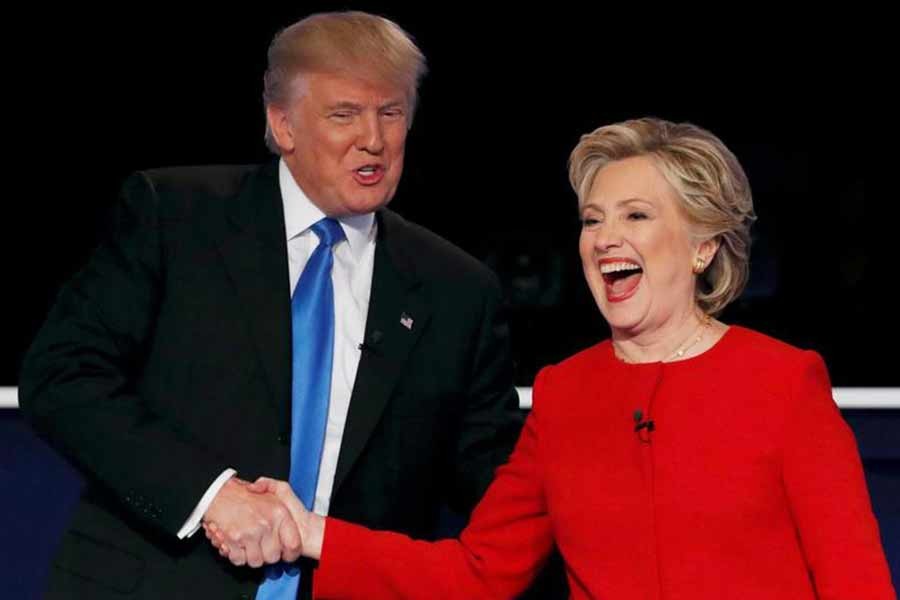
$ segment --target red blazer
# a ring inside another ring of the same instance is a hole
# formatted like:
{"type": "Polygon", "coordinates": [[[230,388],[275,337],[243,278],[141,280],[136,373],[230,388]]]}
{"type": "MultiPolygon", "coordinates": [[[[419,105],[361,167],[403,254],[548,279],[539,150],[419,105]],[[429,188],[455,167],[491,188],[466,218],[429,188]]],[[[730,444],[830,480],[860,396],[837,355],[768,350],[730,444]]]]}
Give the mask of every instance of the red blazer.
{"type": "Polygon", "coordinates": [[[731,327],[716,346],[699,356],[679,362],[630,365],[618,361],[608,340],[542,371],[535,382],[534,407],[514,453],[497,475],[460,539],[429,544],[388,532],[376,532],[328,518],[322,557],[315,581],[317,598],[512,598],[532,580],[555,541],[564,557],[572,598],[699,600],[883,600],[896,599],[854,440],[832,399],[829,379],[822,358],[741,327],[731,327]],[[634,432],[636,409],[655,422],[655,430],[641,438],[634,432]]]}

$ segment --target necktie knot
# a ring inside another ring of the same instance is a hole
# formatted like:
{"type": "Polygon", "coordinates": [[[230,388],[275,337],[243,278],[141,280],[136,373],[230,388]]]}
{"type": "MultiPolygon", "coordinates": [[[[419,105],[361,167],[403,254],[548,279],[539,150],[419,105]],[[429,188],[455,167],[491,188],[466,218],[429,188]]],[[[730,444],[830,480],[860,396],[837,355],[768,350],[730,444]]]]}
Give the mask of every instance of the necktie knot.
{"type": "Polygon", "coordinates": [[[345,238],[343,230],[340,224],[335,220],[331,218],[324,218],[313,224],[311,228],[320,240],[320,243],[328,247],[331,247],[345,238]]]}

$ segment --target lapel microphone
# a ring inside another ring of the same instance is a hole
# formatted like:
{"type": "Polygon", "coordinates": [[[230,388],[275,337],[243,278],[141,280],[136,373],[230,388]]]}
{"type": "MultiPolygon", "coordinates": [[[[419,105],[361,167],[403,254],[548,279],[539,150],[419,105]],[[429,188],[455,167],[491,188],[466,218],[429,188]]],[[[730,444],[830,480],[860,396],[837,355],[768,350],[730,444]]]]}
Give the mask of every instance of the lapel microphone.
{"type": "Polygon", "coordinates": [[[368,341],[363,341],[358,345],[358,349],[362,352],[374,352],[376,347],[380,342],[383,336],[382,332],[379,330],[374,330],[369,337],[368,341]]]}
{"type": "Polygon", "coordinates": [[[636,409],[633,414],[633,418],[635,422],[634,432],[638,433],[645,428],[648,432],[653,432],[655,429],[655,423],[653,420],[649,419],[644,420],[644,415],[642,409],[636,409]]]}

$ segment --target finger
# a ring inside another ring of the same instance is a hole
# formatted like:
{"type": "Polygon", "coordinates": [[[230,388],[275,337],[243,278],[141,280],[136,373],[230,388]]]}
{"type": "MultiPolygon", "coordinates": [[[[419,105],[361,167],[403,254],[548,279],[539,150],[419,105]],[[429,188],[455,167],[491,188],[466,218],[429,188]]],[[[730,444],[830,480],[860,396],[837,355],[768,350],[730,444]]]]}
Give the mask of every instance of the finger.
{"type": "Polygon", "coordinates": [[[244,548],[231,546],[228,549],[227,556],[231,563],[237,566],[244,566],[247,562],[247,558],[244,548]]]}
{"type": "Polygon", "coordinates": [[[278,481],[267,477],[260,477],[247,487],[249,490],[256,493],[266,493],[274,490],[274,487],[278,481]]]}
{"type": "Polygon", "coordinates": [[[222,536],[212,532],[207,532],[206,535],[212,545],[217,548],[220,548],[226,545],[222,536]]]}
{"type": "Polygon", "coordinates": [[[281,543],[279,537],[278,530],[274,529],[266,533],[260,541],[260,548],[263,560],[267,564],[273,564],[280,561],[282,553],[281,543]]]}
{"type": "Polygon", "coordinates": [[[282,521],[278,530],[278,534],[281,547],[281,559],[286,562],[290,563],[295,561],[300,557],[302,550],[302,541],[300,532],[296,524],[291,517],[282,521]]]}
{"type": "Polygon", "coordinates": [[[259,542],[254,540],[243,547],[246,557],[246,564],[254,569],[260,567],[265,563],[259,542]]]}
{"type": "Polygon", "coordinates": [[[222,542],[228,548],[227,556],[230,562],[237,566],[242,566],[247,563],[247,557],[245,547],[248,541],[248,536],[243,532],[233,528],[222,532],[222,542]]]}

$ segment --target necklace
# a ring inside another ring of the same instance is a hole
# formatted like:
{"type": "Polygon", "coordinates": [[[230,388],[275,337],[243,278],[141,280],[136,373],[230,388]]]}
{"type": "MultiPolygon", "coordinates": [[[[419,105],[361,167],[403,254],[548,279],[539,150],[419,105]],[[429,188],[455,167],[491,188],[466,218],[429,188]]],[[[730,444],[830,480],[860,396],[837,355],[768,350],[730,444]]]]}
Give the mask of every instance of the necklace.
{"type": "MultiPolygon", "coordinates": [[[[668,362],[683,357],[685,353],[698,343],[703,337],[706,331],[706,328],[710,325],[711,319],[709,315],[704,315],[696,330],[671,354],[665,358],[660,362],[668,362]]],[[[626,363],[635,363],[624,354],[614,343],[618,355],[621,360],[626,363]]]]}

